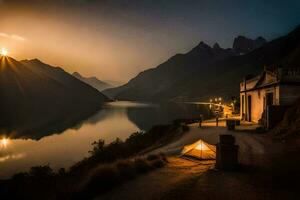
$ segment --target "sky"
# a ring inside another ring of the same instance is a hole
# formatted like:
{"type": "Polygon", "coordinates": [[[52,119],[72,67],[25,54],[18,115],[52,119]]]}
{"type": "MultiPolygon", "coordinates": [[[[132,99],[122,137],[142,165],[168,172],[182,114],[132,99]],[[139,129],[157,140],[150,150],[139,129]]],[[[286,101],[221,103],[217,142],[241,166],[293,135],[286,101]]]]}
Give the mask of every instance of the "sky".
{"type": "Polygon", "coordinates": [[[85,76],[95,76],[102,80],[115,81],[119,83],[125,83],[143,70],[154,67],[163,62],[176,53],[185,53],[202,41],[212,45],[217,42],[224,48],[231,47],[235,36],[242,35],[252,38],[262,36],[270,40],[286,34],[300,24],[300,0],[273,1],[269,0],[253,0],[249,1],[235,0],[112,0],[0,0],[0,48],[7,48],[10,56],[18,60],[37,58],[51,65],[60,66],[70,73],[76,71],[85,76]]]}

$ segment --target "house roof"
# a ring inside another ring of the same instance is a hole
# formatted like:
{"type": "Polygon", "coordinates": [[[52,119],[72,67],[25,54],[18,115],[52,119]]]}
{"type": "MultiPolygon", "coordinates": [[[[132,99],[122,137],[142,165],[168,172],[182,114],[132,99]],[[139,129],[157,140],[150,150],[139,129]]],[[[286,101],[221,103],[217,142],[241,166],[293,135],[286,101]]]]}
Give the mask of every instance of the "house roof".
{"type": "Polygon", "coordinates": [[[296,85],[300,85],[300,71],[297,69],[292,68],[294,69],[279,69],[272,71],[268,70],[264,70],[261,74],[251,79],[245,81],[241,83],[241,86],[240,90],[241,92],[250,91],[263,88],[272,87],[275,85],[281,84],[296,85]]]}

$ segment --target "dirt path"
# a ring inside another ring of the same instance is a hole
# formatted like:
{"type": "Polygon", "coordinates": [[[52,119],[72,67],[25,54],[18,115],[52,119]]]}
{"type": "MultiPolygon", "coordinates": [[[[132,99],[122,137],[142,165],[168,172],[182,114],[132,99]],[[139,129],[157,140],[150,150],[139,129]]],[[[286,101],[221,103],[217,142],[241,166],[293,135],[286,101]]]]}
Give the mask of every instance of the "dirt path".
{"type": "MultiPolygon", "coordinates": [[[[203,200],[226,199],[240,200],[273,199],[296,199],[298,189],[290,185],[296,186],[299,175],[296,170],[292,174],[286,173],[286,170],[279,170],[289,168],[286,164],[295,166],[294,162],[289,163],[288,161],[295,160],[292,155],[288,158],[281,159],[284,167],[278,166],[271,155],[278,155],[282,149],[282,143],[275,143],[266,135],[255,135],[245,132],[228,131],[225,127],[214,127],[211,124],[202,128],[198,128],[197,124],[192,124],[189,131],[179,140],[173,143],[158,149],[153,153],[163,152],[171,156],[167,165],[163,168],[141,176],[136,179],[126,183],[118,188],[106,194],[99,197],[99,199],[110,200],[124,199],[129,200],[168,200],[179,199],[190,200],[199,199],[203,200]],[[175,157],[179,155],[184,145],[190,144],[200,139],[212,144],[216,144],[220,134],[231,134],[235,136],[236,142],[239,146],[239,160],[242,165],[248,167],[242,167],[239,171],[231,172],[214,171],[214,162],[210,161],[193,161],[175,157]],[[290,179],[286,178],[290,175],[290,179]]],[[[296,163],[300,164],[297,160],[296,163]]]]}
{"type": "Polygon", "coordinates": [[[268,150],[267,146],[269,146],[271,142],[265,135],[254,135],[247,132],[239,131],[230,131],[225,128],[225,123],[220,122],[221,126],[215,128],[215,123],[208,122],[210,123],[203,123],[203,127],[201,128],[198,127],[198,124],[193,124],[189,125],[190,130],[179,140],[156,150],[152,152],[154,153],[163,152],[167,154],[174,155],[179,155],[182,149],[185,145],[194,143],[200,139],[210,144],[217,144],[219,141],[219,135],[224,134],[230,134],[236,137],[236,144],[238,144],[240,148],[241,153],[249,154],[249,153],[257,155],[261,154],[265,154],[268,150]]]}
{"type": "Polygon", "coordinates": [[[164,168],[142,175],[134,180],[130,181],[106,194],[99,197],[98,199],[105,200],[116,200],[120,199],[133,200],[156,200],[163,199],[173,193],[180,188],[182,188],[192,182],[200,176],[206,172],[214,167],[214,161],[192,161],[176,157],[169,157],[168,159],[169,163],[164,168]]]}

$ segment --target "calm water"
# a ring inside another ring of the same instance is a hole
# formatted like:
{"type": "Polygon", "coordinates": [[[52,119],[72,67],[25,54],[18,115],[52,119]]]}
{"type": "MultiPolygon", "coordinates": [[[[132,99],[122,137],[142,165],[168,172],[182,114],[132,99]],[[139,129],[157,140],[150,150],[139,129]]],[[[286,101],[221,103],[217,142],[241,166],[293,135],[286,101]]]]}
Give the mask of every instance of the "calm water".
{"type": "Polygon", "coordinates": [[[170,122],[172,120],[178,118],[199,116],[200,113],[208,114],[207,109],[196,106],[178,105],[156,105],[128,102],[115,102],[107,104],[95,115],[84,121],[75,127],[68,129],[62,133],[44,137],[38,141],[29,139],[17,139],[5,141],[3,140],[0,141],[0,178],[6,178],[17,172],[28,170],[32,166],[49,164],[54,170],[63,167],[68,168],[73,164],[88,156],[88,152],[91,148],[91,143],[96,140],[103,139],[108,143],[117,138],[125,139],[132,133],[137,131],[150,129],[153,125],[170,122]]]}

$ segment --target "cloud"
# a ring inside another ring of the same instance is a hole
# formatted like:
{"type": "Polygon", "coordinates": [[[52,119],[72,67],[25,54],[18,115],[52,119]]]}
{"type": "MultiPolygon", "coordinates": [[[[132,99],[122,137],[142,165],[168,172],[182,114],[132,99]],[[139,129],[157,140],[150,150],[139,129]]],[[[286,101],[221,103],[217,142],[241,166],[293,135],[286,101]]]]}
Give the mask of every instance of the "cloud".
{"type": "Polygon", "coordinates": [[[9,34],[2,32],[0,32],[0,37],[2,37],[18,41],[23,42],[26,40],[24,37],[14,34],[9,34]]]}
{"type": "Polygon", "coordinates": [[[18,35],[13,35],[15,34],[11,35],[11,38],[15,40],[21,41],[25,41],[26,39],[25,38],[18,35]]]}

